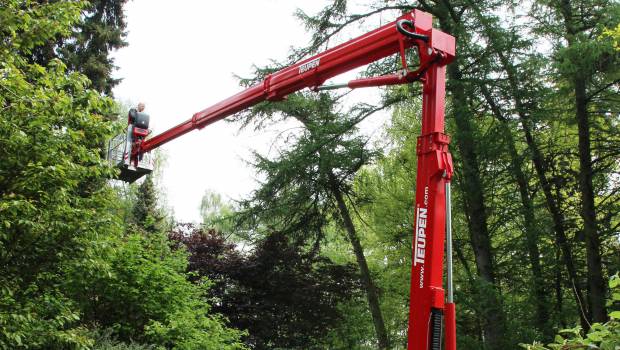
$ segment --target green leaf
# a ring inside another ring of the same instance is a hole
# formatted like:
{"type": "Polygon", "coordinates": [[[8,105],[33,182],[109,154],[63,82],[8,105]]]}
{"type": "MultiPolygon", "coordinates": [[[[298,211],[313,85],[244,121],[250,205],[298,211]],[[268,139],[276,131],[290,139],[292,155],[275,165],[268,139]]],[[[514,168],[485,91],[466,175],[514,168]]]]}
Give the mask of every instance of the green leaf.
{"type": "Polygon", "coordinates": [[[617,274],[610,279],[609,284],[610,289],[614,289],[620,286],[620,278],[617,274]]]}

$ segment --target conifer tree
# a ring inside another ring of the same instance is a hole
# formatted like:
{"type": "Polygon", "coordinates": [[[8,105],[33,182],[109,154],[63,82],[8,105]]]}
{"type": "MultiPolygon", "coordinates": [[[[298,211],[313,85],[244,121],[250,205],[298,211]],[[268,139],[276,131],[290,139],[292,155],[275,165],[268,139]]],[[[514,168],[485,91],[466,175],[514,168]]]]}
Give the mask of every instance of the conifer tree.
{"type": "Polygon", "coordinates": [[[157,190],[155,187],[152,175],[147,175],[138,188],[133,209],[133,220],[135,224],[142,228],[147,232],[151,233],[160,232],[163,228],[164,220],[164,216],[158,204],[157,190]]]}
{"type": "Polygon", "coordinates": [[[605,239],[600,228],[597,204],[597,175],[595,159],[599,157],[606,157],[605,152],[601,154],[596,144],[607,143],[600,138],[605,137],[606,131],[597,136],[593,133],[597,122],[610,107],[603,99],[610,94],[617,94],[618,76],[618,58],[609,42],[600,40],[605,28],[617,25],[620,15],[620,7],[617,2],[609,1],[588,0],[572,1],[565,0],[554,2],[537,2],[536,10],[540,10],[548,16],[538,19],[541,28],[559,42],[555,47],[554,66],[554,75],[558,82],[568,86],[558,86],[559,90],[570,109],[563,108],[564,112],[572,115],[571,122],[577,125],[578,174],[577,175],[580,203],[579,215],[581,219],[586,253],[588,308],[590,321],[603,322],[607,320],[607,314],[605,302],[606,290],[606,281],[602,258],[602,243],[605,239]]]}
{"type": "Polygon", "coordinates": [[[351,207],[356,205],[355,195],[351,186],[351,181],[358,170],[370,161],[374,153],[366,149],[366,140],[356,134],[356,125],[369,114],[365,107],[354,113],[347,114],[335,112],[337,99],[327,94],[296,93],[288,96],[286,101],[259,104],[242,115],[247,124],[253,122],[260,126],[280,113],[285,117],[292,119],[301,125],[302,134],[288,139],[293,141],[273,160],[256,153],[254,166],[267,177],[251,198],[241,203],[240,222],[255,228],[265,225],[273,230],[295,236],[300,240],[312,242],[314,248],[320,245],[330,218],[337,222],[352,248],[360,273],[360,283],[366,295],[379,349],[390,349],[389,339],[379,301],[379,292],[372,276],[357,229],[354,223],[351,207]]]}
{"type": "MultiPolygon", "coordinates": [[[[114,61],[110,56],[111,51],[127,46],[126,38],[126,23],[123,8],[128,0],[90,0],[82,10],[81,21],[75,24],[69,36],[57,36],[46,41],[36,47],[31,54],[34,62],[44,65],[54,58],[62,59],[69,70],[79,72],[87,76],[92,83],[92,88],[111,97],[113,87],[121,81],[112,77],[113,72],[115,68],[114,61]]],[[[49,1],[37,0],[44,3],[49,1]]]]}

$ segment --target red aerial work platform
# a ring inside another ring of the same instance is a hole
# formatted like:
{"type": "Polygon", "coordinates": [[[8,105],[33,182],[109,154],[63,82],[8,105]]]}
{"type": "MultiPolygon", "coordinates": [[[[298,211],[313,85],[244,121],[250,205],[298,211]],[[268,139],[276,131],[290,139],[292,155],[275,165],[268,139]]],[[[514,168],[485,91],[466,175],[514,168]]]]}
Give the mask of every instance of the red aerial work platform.
{"type": "Polygon", "coordinates": [[[444,132],[445,82],[445,67],[455,56],[455,38],[432,27],[432,16],[417,9],[401,16],[395,21],[267,76],[264,81],[195,114],[191,118],[156,136],[148,138],[148,116],[136,110],[129,120],[127,135],[117,140],[116,147],[110,147],[109,156],[121,169],[120,179],[132,182],[153,169],[148,152],[192,130],[201,128],[264,101],[277,101],[301,89],[324,90],[347,87],[356,88],[422,82],[422,130],[417,143],[418,168],[417,168],[414,235],[412,251],[412,265],[408,338],[408,350],[441,350],[444,339],[446,350],[456,350],[455,308],[452,296],[452,274],[450,212],[450,182],[453,171],[451,156],[448,150],[450,139],[444,132]],[[393,54],[400,54],[403,68],[398,74],[353,80],[343,85],[321,86],[330,78],[393,54]],[[409,71],[405,51],[416,47],[420,64],[416,70],[409,71]],[[447,291],[443,290],[444,241],[447,249],[447,291]]]}

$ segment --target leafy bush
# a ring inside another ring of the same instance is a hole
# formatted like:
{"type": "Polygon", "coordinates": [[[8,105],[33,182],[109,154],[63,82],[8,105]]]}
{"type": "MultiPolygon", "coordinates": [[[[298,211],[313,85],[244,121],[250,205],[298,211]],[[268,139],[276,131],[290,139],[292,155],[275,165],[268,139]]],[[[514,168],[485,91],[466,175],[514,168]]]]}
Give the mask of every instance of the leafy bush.
{"type": "Polygon", "coordinates": [[[185,272],[187,267],[187,253],[182,250],[171,250],[166,236],[161,233],[150,233],[138,232],[114,239],[108,236],[107,243],[110,247],[101,258],[106,267],[95,271],[85,271],[77,267],[68,277],[68,289],[81,311],[81,322],[111,331],[114,338],[126,343],[137,341],[141,344],[150,344],[170,349],[235,349],[242,348],[239,344],[240,332],[225,327],[225,322],[219,316],[211,314],[209,305],[204,298],[208,282],[194,284],[189,281],[185,272]],[[80,280],[79,275],[88,277],[80,280]]]}
{"type": "Polygon", "coordinates": [[[544,350],[551,349],[555,350],[584,349],[617,350],[620,349],[620,308],[617,307],[620,305],[620,276],[617,274],[610,279],[609,285],[611,293],[611,297],[607,305],[610,311],[609,315],[610,321],[603,324],[595,322],[584,337],[583,330],[578,326],[574,328],[561,330],[555,338],[554,342],[545,346],[539,343],[529,344],[521,344],[522,347],[528,350],[544,350]]]}
{"type": "Polygon", "coordinates": [[[157,348],[153,345],[148,345],[142,344],[135,342],[125,343],[118,340],[114,335],[114,331],[110,329],[106,329],[102,330],[95,330],[91,333],[95,343],[92,350],[154,350],[157,348]]]}
{"type": "Polygon", "coordinates": [[[330,330],[336,328],[348,316],[339,308],[340,304],[362,296],[355,266],[349,264],[339,265],[326,258],[304,250],[303,244],[280,232],[274,232],[255,242],[252,250],[244,253],[216,230],[204,231],[190,224],[177,226],[170,236],[181,247],[185,247],[190,253],[189,269],[199,277],[206,277],[213,283],[208,293],[213,301],[213,310],[226,316],[234,327],[248,331],[243,340],[249,347],[255,349],[311,349],[332,348],[323,343],[330,330]]]}

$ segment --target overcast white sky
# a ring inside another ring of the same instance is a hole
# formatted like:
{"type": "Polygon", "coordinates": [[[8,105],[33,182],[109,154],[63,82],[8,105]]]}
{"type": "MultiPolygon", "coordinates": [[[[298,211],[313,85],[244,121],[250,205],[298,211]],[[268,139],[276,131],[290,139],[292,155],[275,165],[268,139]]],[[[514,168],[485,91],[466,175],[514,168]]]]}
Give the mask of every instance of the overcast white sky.
{"type": "MultiPolygon", "coordinates": [[[[293,15],[298,7],[311,14],[321,9],[326,2],[318,0],[254,0],[218,1],[185,0],[172,2],[161,0],[134,0],[126,4],[129,46],[114,53],[115,63],[119,68],[115,76],[124,79],[114,90],[116,99],[134,102],[142,101],[146,103],[146,110],[151,116],[151,126],[157,134],[189,118],[195,113],[241,90],[233,74],[247,76],[253,64],[264,65],[271,59],[284,59],[292,45],[299,46],[308,43],[309,35],[293,15]]],[[[239,199],[249,194],[256,185],[254,172],[245,163],[252,149],[267,152],[276,135],[288,127],[283,124],[260,134],[249,131],[238,133],[238,125],[221,121],[198,131],[191,132],[163,146],[167,162],[162,174],[161,184],[167,197],[166,201],[179,221],[199,221],[199,207],[202,196],[207,189],[217,191],[226,198],[239,199]]],[[[378,91],[365,91],[353,94],[352,98],[367,100],[378,97],[378,91]]],[[[375,121],[368,130],[376,130],[382,121],[375,121]]],[[[370,23],[374,28],[382,23],[370,23]]]]}

